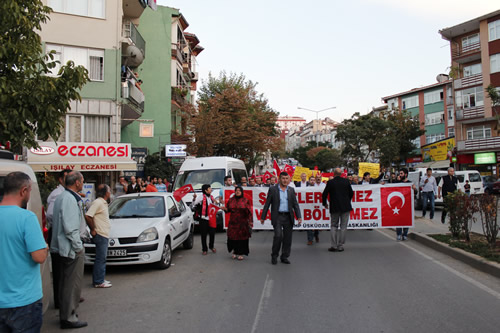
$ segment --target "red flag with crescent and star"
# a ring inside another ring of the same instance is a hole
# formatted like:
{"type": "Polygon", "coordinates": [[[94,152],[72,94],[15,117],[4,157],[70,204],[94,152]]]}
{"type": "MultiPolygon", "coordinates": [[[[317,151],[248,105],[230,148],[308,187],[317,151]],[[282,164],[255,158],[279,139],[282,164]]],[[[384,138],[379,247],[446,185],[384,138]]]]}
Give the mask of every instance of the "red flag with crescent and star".
{"type": "Polygon", "coordinates": [[[187,193],[194,192],[194,190],[191,184],[187,184],[174,191],[173,194],[174,199],[178,202],[182,201],[181,200],[187,193]]]}
{"type": "Polygon", "coordinates": [[[279,175],[281,171],[278,164],[276,160],[273,160],[273,167],[275,171],[277,177],[278,175],[279,177],[279,175]]]}
{"type": "Polygon", "coordinates": [[[412,189],[409,185],[404,187],[380,187],[381,203],[381,227],[387,227],[394,226],[403,227],[405,226],[412,227],[412,189]]]}
{"type": "Polygon", "coordinates": [[[294,170],[293,166],[286,164],[283,170],[285,172],[287,172],[290,177],[291,180],[293,178],[294,170]]]}
{"type": "Polygon", "coordinates": [[[213,204],[210,204],[208,208],[209,210],[209,215],[208,213],[209,221],[209,225],[211,228],[215,228],[217,227],[216,218],[217,211],[221,208],[213,204]]]}
{"type": "Polygon", "coordinates": [[[265,171],[267,172],[262,176],[262,178],[264,185],[266,182],[268,178],[269,180],[272,176],[272,175],[269,171],[265,171]]]}

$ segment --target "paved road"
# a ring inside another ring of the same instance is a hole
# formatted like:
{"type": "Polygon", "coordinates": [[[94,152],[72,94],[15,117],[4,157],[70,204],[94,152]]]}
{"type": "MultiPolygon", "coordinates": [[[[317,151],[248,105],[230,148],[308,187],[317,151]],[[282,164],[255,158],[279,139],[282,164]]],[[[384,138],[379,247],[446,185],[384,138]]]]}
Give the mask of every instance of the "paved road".
{"type": "MultiPolygon", "coordinates": [[[[86,271],[83,293],[86,300],[80,307],[80,318],[89,322],[89,327],[78,331],[84,332],[326,332],[494,332],[500,329],[500,280],[474,270],[446,256],[428,249],[413,241],[395,242],[394,231],[348,231],[346,251],[342,253],[327,252],[327,232],[320,232],[320,243],[306,246],[306,232],[295,232],[290,265],[279,264],[275,266],[270,264],[271,232],[256,232],[251,240],[251,253],[249,258],[242,262],[231,260],[225,249],[225,234],[219,232],[216,237],[217,254],[201,255],[198,235],[194,250],[178,250],[174,252],[174,266],[163,272],[144,266],[115,267],[109,268],[107,278],[113,282],[111,289],[92,289],[90,270],[86,271]]],[[[58,330],[57,312],[51,308],[45,317],[43,332],[53,332],[58,330]]]]}
{"type": "MultiPolygon", "coordinates": [[[[443,225],[441,222],[442,210],[442,206],[438,206],[435,208],[435,212],[434,217],[431,221],[434,225],[435,227],[440,229],[443,225]]],[[[479,214],[475,214],[476,220],[476,222],[471,224],[472,228],[470,229],[474,232],[479,234],[483,234],[482,226],[481,224],[481,220],[479,214]]],[[[415,217],[419,218],[420,217],[422,216],[422,211],[420,210],[415,210],[415,217]]],[[[444,229],[448,230],[449,224],[449,217],[447,215],[445,226],[447,227],[444,229]]],[[[430,210],[428,209],[426,213],[427,220],[430,216],[430,210]]]]}

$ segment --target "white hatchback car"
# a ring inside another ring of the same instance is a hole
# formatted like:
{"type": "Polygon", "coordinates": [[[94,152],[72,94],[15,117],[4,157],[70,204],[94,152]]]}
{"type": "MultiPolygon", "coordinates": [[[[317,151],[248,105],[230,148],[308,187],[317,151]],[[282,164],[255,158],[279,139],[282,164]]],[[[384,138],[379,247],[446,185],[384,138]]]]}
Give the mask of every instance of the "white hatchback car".
{"type": "MultiPolygon", "coordinates": [[[[107,259],[107,265],[122,265],[156,263],[158,268],[165,269],[170,266],[172,259],[172,251],[181,245],[186,249],[191,249],[193,245],[194,222],[191,210],[182,202],[176,202],[171,193],[152,192],[150,193],[139,193],[124,195],[117,198],[109,205],[109,213],[111,226],[107,259]]],[[[95,257],[95,245],[91,243],[85,243],[85,264],[93,264],[95,257]]]]}

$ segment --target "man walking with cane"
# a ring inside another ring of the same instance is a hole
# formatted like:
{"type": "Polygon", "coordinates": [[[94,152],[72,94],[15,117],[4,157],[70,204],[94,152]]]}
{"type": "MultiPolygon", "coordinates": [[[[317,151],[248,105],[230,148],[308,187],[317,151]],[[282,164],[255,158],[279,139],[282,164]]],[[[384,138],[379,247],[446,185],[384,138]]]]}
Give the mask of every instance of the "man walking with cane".
{"type": "Polygon", "coordinates": [[[339,168],[334,169],[334,179],[328,181],[322,195],[323,206],[328,209],[330,205],[331,225],[331,246],[327,251],[334,252],[340,252],[344,251],[345,235],[349,218],[350,212],[352,209],[351,202],[353,195],[353,191],[350,182],[346,179],[341,177],[343,171],[339,168]],[[330,202],[328,206],[328,197],[330,202]],[[339,226],[339,220],[340,222],[340,229],[339,226]]]}

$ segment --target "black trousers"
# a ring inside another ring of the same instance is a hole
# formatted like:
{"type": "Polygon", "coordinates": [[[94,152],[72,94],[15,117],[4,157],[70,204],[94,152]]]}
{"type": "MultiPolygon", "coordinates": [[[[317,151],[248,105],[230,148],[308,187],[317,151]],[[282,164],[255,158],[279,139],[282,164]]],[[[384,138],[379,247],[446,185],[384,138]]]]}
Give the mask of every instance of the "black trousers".
{"type": "Polygon", "coordinates": [[[61,272],[60,267],[61,263],[59,254],[51,252],[52,270],[53,293],[54,299],[54,305],[57,310],[60,306],[59,297],[60,276],[61,272]]]}
{"type": "Polygon", "coordinates": [[[214,247],[215,234],[216,228],[213,228],[209,226],[209,224],[208,220],[200,219],[199,225],[200,229],[201,237],[202,251],[207,252],[208,248],[213,249],[214,247]],[[207,248],[207,235],[209,235],[209,245],[207,248]]]}
{"type": "Polygon", "coordinates": [[[278,258],[281,248],[281,259],[287,259],[290,255],[291,250],[292,238],[293,225],[290,221],[290,216],[287,214],[279,214],[277,221],[275,225],[273,225],[274,231],[274,235],[272,248],[272,252],[271,256],[274,258],[278,258]]]}

